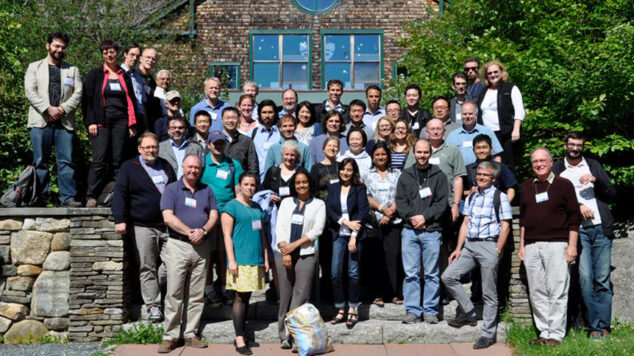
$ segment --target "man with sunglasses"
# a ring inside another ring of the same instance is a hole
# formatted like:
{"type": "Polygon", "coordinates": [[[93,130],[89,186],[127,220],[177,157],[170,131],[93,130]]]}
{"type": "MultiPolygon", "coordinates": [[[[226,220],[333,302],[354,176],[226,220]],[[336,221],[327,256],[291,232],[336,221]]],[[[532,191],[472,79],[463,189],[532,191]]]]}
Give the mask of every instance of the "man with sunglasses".
{"type": "Polygon", "coordinates": [[[478,57],[473,56],[466,58],[464,66],[464,71],[467,77],[467,94],[472,98],[478,98],[481,91],[485,89],[485,86],[481,82],[478,73],[480,65],[480,61],[478,57]]]}

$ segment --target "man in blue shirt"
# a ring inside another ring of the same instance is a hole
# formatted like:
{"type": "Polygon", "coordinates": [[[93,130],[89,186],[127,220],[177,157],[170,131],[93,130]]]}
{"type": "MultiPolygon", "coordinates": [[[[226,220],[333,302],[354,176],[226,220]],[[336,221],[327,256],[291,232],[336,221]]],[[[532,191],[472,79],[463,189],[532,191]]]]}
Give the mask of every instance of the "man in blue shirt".
{"type": "Polygon", "coordinates": [[[191,108],[190,113],[190,123],[193,127],[195,123],[195,114],[203,109],[211,114],[211,126],[209,131],[222,131],[223,127],[222,122],[222,110],[230,105],[219,99],[221,88],[221,80],[215,77],[210,77],[205,80],[204,85],[205,98],[191,108]]]}
{"type": "Polygon", "coordinates": [[[297,107],[298,103],[298,97],[297,93],[294,89],[290,88],[283,91],[282,96],[282,109],[279,113],[279,117],[286,115],[290,115],[296,118],[297,117],[296,112],[297,107]]]}
{"type": "Polygon", "coordinates": [[[371,85],[366,88],[366,98],[367,108],[364,115],[363,120],[364,124],[376,131],[376,125],[379,119],[386,115],[386,111],[380,107],[380,103],[382,94],[381,88],[377,85],[371,85]]]}
{"type": "Polygon", "coordinates": [[[279,122],[281,135],[279,141],[271,146],[267,154],[263,167],[263,171],[260,172],[262,182],[267,170],[274,165],[279,165],[282,161],[282,156],[281,147],[284,141],[289,140],[293,140],[297,142],[300,155],[300,160],[299,165],[310,171],[313,163],[307,146],[297,140],[294,135],[297,127],[294,119],[290,116],[286,116],[281,118],[279,122]]]}
{"type": "Polygon", "coordinates": [[[465,61],[464,67],[464,71],[467,77],[467,93],[470,97],[474,98],[478,98],[481,92],[486,88],[481,82],[478,72],[480,68],[480,61],[478,57],[468,57],[465,61]]]}
{"type": "Polygon", "coordinates": [[[181,164],[187,155],[196,155],[202,158],[203,152],[202,147],[194,142],[186,140],[186,135],[187,125],[185,119],[181,117],[173,117],[168,124],[168,131],[169,139],[162,141],[159,145],[159,157],[167,161],[177,173],[177,178],[180,179],[183,174],[181,167],[181,164]]]}

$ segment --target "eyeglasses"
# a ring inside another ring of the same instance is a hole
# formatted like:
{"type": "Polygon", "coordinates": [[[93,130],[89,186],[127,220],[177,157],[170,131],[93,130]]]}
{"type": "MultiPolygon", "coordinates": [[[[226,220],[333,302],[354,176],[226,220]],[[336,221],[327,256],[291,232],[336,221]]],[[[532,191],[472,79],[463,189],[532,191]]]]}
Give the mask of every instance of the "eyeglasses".
{"type": "Polygon", "coordinates": [[[493,174],[483,173],[476,173],[476,176],[479,177],[493,177],[493,174]]]}
{"type": "Polygon", "coordinates": [[[141,146],[139,147],[145,151],[158,150],[158,146],[141,146]]]}
{"type": "Polygon", "coordinates": [[[184,126],[170,126],[169,129],[172,130],[184,130],[187,128],[184,126]]]}
{"type": "Polygon", "coordinates": [[[574,148],[583,148],[584,146],[584,144],[578,144],[570,143],[565,144],[569,147],[574,148]]]}
{"type": "Polygon", "coordinates": [[[464,67],[465,72],[474,71],[476,71],[480,68],[476,66],[474,67],[464,67]]]}
{"type": "Polygon", "coordinates": [[[499,74],[500,72],[496,70],[497,71],[492,71],[485,73],[488,75],[499,74]]]}
{"type": "Polygon", "coordinates": [[[448,108],[448,106],[434,106],[433,109],[436,110],[447,110],[448,108]]]}

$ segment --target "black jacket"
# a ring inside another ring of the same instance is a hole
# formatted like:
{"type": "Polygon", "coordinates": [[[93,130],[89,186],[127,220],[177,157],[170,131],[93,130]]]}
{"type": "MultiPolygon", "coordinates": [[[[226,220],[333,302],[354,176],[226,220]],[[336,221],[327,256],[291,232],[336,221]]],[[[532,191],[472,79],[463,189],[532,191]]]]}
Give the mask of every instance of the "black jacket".
{"type": "MultiPolygon", "coordinates": [[[[347,197],[347,208],[349,216],[349,221],[360,220],[362,228],[369,211],[369,205],[367,197],[367,191],[365,185],[362,184],[358,185],[351,185],[347,197]]],[[[331,185],[329,190],[328,197],[326,201],[326,208],[327,216],[332,232],[333,239],[337,237],[340,226],[339,221],[342,216],[342,210],[340,198],[341,194],[341,183],[338,182],[331,185]]],[[[364,235],[362,231],[358,235],[358,240],[362,240],[364,235]]]]}
{"type": "MultiPolygon", "coordinates": [[[[326,109],[326,101],[322,102],[324,103],[317,104],[314,108],[315,113],[317,118],[316,122],[320,123],[322,126],[325,133],[325,129],[326,125],[325,126],[324,120],[328,112],[326,109]]],[[[342,103],[341,104],[343,112],[341,112],[342,120],[341,127],[345,127],[349,119],[349,106],[342,103]]]]}
{"type": "Polygon", "coordinates": [[[402,111],[400,118],[408,123],[412,129],[413,134],[416,138],[420,137],[420,133],[422,129],[426,127],[426,123],[432,118],[431,114],[427,111],[419,107],[417,113],[415,117],[411,117],[406,106],[402,111]],[[418,128],[414,129],[415,123],[418,123],[418,128]]]}
{"type": "Polygon", "coordinates": [[[397,185],[396,200],[397,212],[404,220],[404,226],[412,229],[411,221],[411,217],[423,214],[426,226],[425,231],[442,231],[448,209],[448,192],[447,179],[443,172],[435,165],[430,165],[426,171],[417,173],[416,164],[404,170],[399,179],[397,185]],[[432,194],[430,198],[422,199],[419,194],[419,183],[418,176],[422,177],[425,176],[425,181],[422,187],[430,187],[432,194]]]}
{"type": "Polygon", "coordinates": [[[236,131],[231,142],[227,142],[224,153],[229,157],[237,160],[241,165],[245,172],[257,175],[259,175],[259,166],[257,154],[252,139],[236,131]]]}
{"type": "MultiPolygon", "coordinates": [[[[598,161],[590,158],[584,157],[589,167],[591,174],[597,179],[594,183],[594,191],[601,220],[604,236],[613,237],[614,233],[613,229],[614,219],[608,207],[608,203],[614,202],[617,196],[617,191],[612,185],[606,172],[598,161]]],[[[555,175],[559,176],[565,169],[565,165],[563,161],[559,161],[554,164],[552,170],[555,175]]]]}
{"type": "MultiPolygon", "coordinates": [[[[112,206],[112,210],[115,223],[127,222],[138,226],[155,227],[163,224],[163,219],[160,208],[161,194],[139,161],[139,156],[124,162],[119,171],[115,185],[112,206]]],[[[158,158],[162,165],[164,171],[168,178],[166,185],[176,181],[176,174],[168,162],[160,158],[158,158]]]]}
{"type": "MultiPolygon", "coordinates": [[[[502,82],[498,88],[497,93],[497,108],[500,131],[502,137],[510,138],[514,126],[515,116],[514,108],[511,97],[511,92],[515,85],[511,83],[502,82]]],[[[481,104],[487,92],[487,87],[481,91],[477,101],[478,105],[478,115],[477,122],[483,126],[483,122],[481,104]]]]}
{"type": "MultiPolygon", "coordinates": [[[[102,91],[105,74],[102,65],[89,71],[84,81],[82,102],[83,120],[86,127],[92,124],[107,126],[110,124],[105,117],[105,111],[103,93],[102,91]]],[[[132,103],[136,103],[136,98],[134,92],[132,80],[127,72],[122,75],[127,89],[127,93],[132,103]]],[[[135,105],[133,105],[136,117],[139,118],[135,105]]]]}

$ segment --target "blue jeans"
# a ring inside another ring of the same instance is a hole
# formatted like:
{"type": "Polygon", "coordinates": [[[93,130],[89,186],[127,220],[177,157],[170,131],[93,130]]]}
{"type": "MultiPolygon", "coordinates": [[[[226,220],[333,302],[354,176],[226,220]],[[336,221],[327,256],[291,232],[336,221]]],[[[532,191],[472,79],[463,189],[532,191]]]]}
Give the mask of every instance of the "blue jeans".
{"type": "Polygon", "coordinates": [[[49,123],[46,127],[42,128],[31,127],[31,142],[33,150],[33,160],[39,185],[38,192],[38,196],[45,199],[49,189],[49,171],[48,162],[50,157],[53,144],[55,145],[55,153],[58,176],[59,198],[60,202],[63,203],[70,199],[75,197],[76,191],[74,176],[75,169],[72,161],[73,139],[74,133],[65,129],[60,123],[49,123]]]}
{"type": "Polygon", "coordinates": [[[357,241],[357,253],[349,253],[348,246],[349,237],[345,236],[336,236],[333,242],[331,270],[331,277],[334,301],[336,309],[345,307],[345,297],[343,287],[343,269],[344,259],[347,258],[348,270],[348,307],[355,308],[360,305],[360,286],[359,288],[360,273],[359,264],[362,244],[357,241]]]}
{"type": "Polygon", "coordinates": [[[610,276],[611,270],[611,256],[612,240],[604,235],[600,224],[589,227],[580,227],[579,233],[581,246],[579,261],[579,274],[582,297],[587,310],[587,320],[589,324],[589,331],[601,331],[604,329],[609,330],[610,326],[612,306],[612,294],[610,276]]]}
{"type": "Polygon", "coordinates": [[[426,315],[439,315],[440,292],[439,275],[439,257],[442,240],[442,236],[441,232],[428,232],[421,230],[413,230],[409,228],[404,228],[402,232],[402,255],[405,278],[403,284],[403,291],[405,308],[407,313],[411,313],[419,317],[424,313],[426,315]],[[421,293],[420,276],[421,262],[423,265],[425,286],[424,284],[423,303],[421,308],[421,293]]]}

